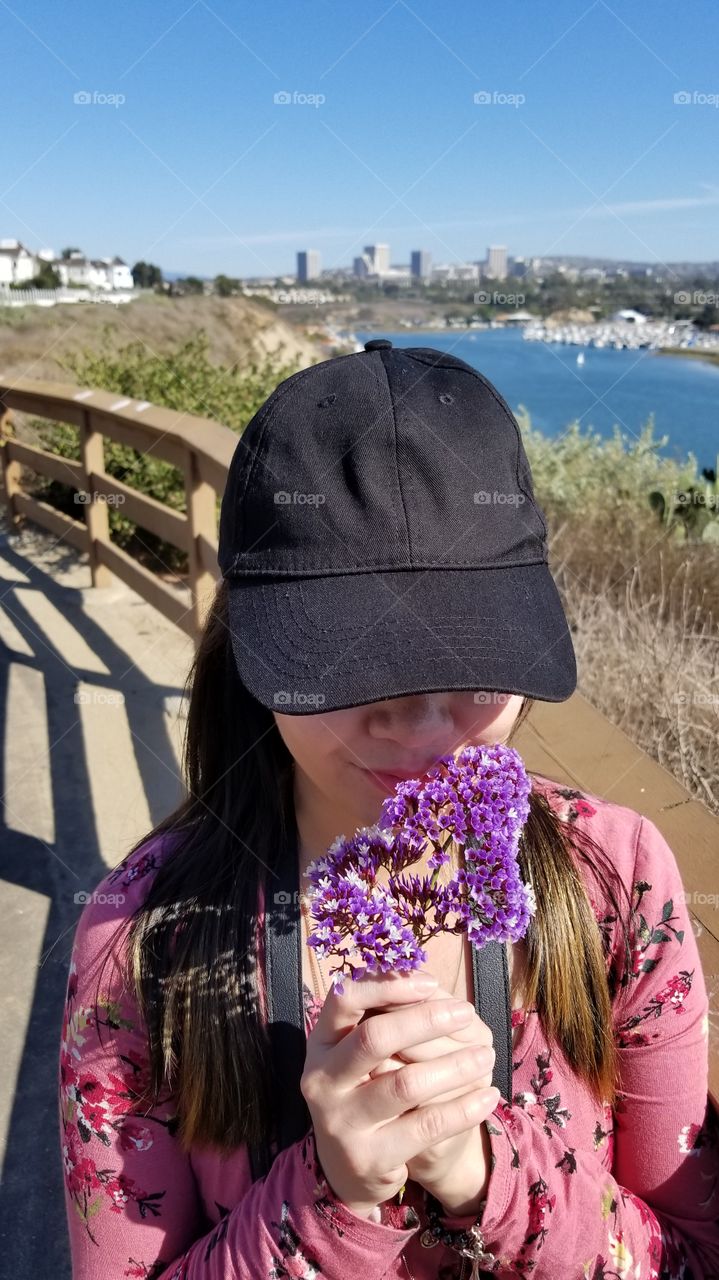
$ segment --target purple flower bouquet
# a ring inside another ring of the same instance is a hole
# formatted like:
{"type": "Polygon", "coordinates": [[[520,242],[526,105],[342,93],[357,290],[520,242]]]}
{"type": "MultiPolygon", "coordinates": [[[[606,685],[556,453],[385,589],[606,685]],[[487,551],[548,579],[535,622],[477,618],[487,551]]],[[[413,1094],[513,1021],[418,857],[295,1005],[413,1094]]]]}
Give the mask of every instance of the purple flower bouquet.
{"type": "Polygon", "coordinates": [[[532,887],[521,880],[517,858],[519,839],[529,811],[530,781],[517,751],[499,744],[465,747],[457,756],[445,755],[420,779],[403,780],[383,803],[379,823],[358,829],[351,838],[337,837],[324,856],[312,862],[304,873],[311,883],[307,894],[316,928],[307,940],[319,957],[334,956],[342,962],[330,974],[335,990],[341,995],[346,971],[355,981],[366,972],[409,971],[417,969],[428,959],[422,945],[440,931],[459,933],[465,930],[475,947],[490,941],[516,941],[525,935],[536,906],[532,887]],[[464,853],[464,866],[440,881],[441,866],[451,863],[449,845],[464,853]],[[425,863],[432,875],[412,874],[409,869],[431,848],[431,855],[425,863]]]}

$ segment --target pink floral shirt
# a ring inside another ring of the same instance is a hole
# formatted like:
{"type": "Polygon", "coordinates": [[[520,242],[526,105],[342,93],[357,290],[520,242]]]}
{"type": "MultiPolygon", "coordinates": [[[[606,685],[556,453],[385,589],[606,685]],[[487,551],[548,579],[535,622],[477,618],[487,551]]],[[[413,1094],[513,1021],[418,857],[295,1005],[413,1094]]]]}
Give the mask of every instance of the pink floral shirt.
{"type": "MultiPolygon", "coordinates": [[[[621,1085],[617,1106],[600,1106],[570,1068],[558,1044],[548,1041],[534,1009],[519,1010],[513,1018],[513,1097],[501,1100],[488,1121],[493,1160],[482,1224],[485,1246],[497,1258],[495,1273],[504,1277],[682,1280],[719,1276],[719,1150],[717,1121],[707,1102],[709,1001],[675,857],[654,823],[632,810],[533,775],[532,783],[566,822],[586,829],[610,855],[634,898],[631,916],[632,966],[614,1001],[613,1029],[621,1058],[621,1085]]],[[[282,1277],[378,1280],[383,1277],[417,1280],[469,1276],[469,1265],[444,1245],[423,1243],[423,1189],[409,1181],[402,1204],[386,1205],[383,1223],[354,1216],[335,1196],[318,1163],[313,1132],[277,1155],[268,1174],[253,1183],[245,1146],[224,1158],[212,1149],[180,1150],[173,1096],[163,1097],[152,1111],[135,1114],[148,1069],[144,1029],[136,1004],[122,985],[116,965],[98,963],[114,932],[137,906],[167,851],[167,840],[155,838],[107,874],[83,909],[74,938],[59,1059],[59,1116],[74,1280],[117,1280],[128,1277],[162,1280],[278,1280],[282,1277]]],[[[593,908],[613,954],[621,948],[621,933],[608,903],[597,900],[596,881],[583,870],[593,908]]],[[[306,1031],[310,1033],[320,1009],[305,986],[306,1031]]],[[[466,1226],[472,1218],[444,1218],[446,1226],[466,1226]]]]}

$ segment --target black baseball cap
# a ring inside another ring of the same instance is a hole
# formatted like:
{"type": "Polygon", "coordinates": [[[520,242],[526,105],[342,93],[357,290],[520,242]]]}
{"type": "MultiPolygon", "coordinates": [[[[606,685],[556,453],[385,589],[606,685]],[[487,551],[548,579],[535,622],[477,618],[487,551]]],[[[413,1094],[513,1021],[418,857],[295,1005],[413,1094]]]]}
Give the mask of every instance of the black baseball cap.
{"type": "Polygon", "coordinates": [[[483,375],[455,356],[425,347],[395,348],[387,338],[374,338],[361,351],[322,361],[281,381],[248,424],[232,457],[220,513],[218,563],[228,587],[232,647],[241,680],[261,705],[284,714],[313,714],[421,692],[466,690],[514,693],[552,702],[565,701],[577,687],[575,655],[565,613],[548,563],[546,522],[534,496],[530,470],[518,425],[503,397],[483,375]]]}

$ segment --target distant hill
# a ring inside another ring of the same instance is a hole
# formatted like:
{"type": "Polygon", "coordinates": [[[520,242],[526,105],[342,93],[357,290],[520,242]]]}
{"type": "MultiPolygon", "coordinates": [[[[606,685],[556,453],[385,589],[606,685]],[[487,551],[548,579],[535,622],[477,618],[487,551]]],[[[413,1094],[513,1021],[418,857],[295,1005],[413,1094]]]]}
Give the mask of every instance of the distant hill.
{"type": "Polygon", "coordinates": [[[240,297],[224,298],[197,296],[171,298],[149,294],[124,305],[82,303],[60,304],[53,307],[0,308],[0,378],[19,378],[73,382],[74,378],[58,362],[66,353],[101,349],[106,326],[111,344],[115,339],[118,349],[133,341],[144,341],[153,352],[163,354],[203,329],[208,335],[208,353],[214,363],[228,365],[280,351],[285,362],[296,361],[303,367],[329,355],[319,340],[307,337],[304,328],[279,320],[271,308],[240,297]]]}

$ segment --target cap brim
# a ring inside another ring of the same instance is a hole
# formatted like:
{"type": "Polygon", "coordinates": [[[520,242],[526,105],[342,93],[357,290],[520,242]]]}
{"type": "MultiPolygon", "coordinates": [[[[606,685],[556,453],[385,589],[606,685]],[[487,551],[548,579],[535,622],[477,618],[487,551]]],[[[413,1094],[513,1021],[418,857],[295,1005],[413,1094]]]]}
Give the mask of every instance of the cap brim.
{"type": "Polygon", "coordinates": [[[552,702],[565,701],[575,691],[577,678],[574,648],[561,601],[547,562],[510,568],[380,572],[301,578],[229,578],[229,623],[237,669],[246,688],[265,707],[289,715],[315,714],[416,693],[466,690],[514,693],[552,702]]]}

